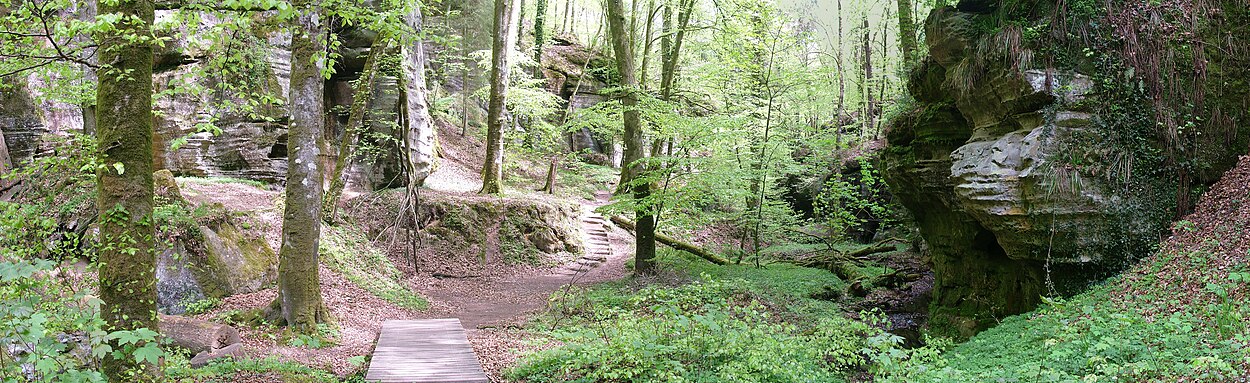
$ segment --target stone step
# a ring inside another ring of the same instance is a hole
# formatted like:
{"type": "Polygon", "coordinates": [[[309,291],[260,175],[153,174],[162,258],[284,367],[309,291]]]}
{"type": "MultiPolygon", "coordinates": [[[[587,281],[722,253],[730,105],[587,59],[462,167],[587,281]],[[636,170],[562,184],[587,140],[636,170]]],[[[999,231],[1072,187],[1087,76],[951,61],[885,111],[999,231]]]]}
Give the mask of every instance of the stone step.
{"type": "Polygon", "coordinates": [[[593,254],[591,255],[587,255],[582,257],[583,259],[596,261],[599,262],[605,262],[607,259],[607,257],[601,255],[593,254]]]}
{"type": "Polygon", "coordinates": [[[592,268],[585,265],[577,264],[570,265],[566,265],[563,270],[579,273],[585,272],[591,270],[592,268]]]}
{"type": "Polygon", "coordinates": [[[585,258],[579,260],[575,263],[588,267],[595,267],[601,264],[603,262],[585,258]]]}

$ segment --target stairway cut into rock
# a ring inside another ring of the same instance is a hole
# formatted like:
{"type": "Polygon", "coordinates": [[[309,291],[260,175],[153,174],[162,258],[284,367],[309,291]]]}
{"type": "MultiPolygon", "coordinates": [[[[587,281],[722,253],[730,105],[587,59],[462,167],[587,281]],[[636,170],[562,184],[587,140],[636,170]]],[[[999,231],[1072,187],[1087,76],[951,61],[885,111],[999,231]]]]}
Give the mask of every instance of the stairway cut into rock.
{"type": "Polygon", "coordinates": [[[608,235],[605,217],[593,211],[593,207],[584,208],[579,222],[584,246],[583,256],[572,262],[564,265],[556,271],[555,275],[561,276],[576,277],[592,270],[607,261],[612,254],[612,249],[608,235]]]}

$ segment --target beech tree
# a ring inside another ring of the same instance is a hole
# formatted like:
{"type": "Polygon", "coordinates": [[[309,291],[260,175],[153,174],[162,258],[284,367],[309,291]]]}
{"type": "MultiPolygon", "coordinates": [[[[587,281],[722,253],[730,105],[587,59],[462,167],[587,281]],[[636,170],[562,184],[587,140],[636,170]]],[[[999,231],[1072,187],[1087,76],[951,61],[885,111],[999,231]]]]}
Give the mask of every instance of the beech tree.
{"type": "Polygon", "coordinates": [[[494,36],[492,46],[492,64],[487,118],[488,130],[486,142],[486,157],[482,172],[483,182],[480,194],[499,194],[502,190],[503,146],[503,128],[508,125],[506,101],[509,73],[508,55],[512,51],[515,33],[510,33],[512,28],[515,0],[495,0],[494,27],[494,36]]]}
{"type": "Polygon", "coordinates": [[[404,20],[408,34],[401,45],[401,52],[403,67],[402,83],[404,104],[402,114],[405,127],[405,145],[407,149],[407,164],[409,189],[414,190],[422,185],[434,168],[436,139],[428,106],[425,70],[426,60],[423,42],[419,37],[422,32],[422,13],[419,0],[408,0],[404,20]]]}
{"type": "Polygon", "coordinates": [[[319,144],[324,126],[324,100],[323,72],[326,48],[323,43],[323,20],[319,20],[317,6],[310,0],[296,0],[293,5],[298,13],[292,25],[290,91],[289,100],[291,120],[288,132],[288,162],[281,246],[279,257],[278,297],[272,306],[270,317],[275,323],[287,325],[298,332],[306,333],[315,331],[317,324],[326,322],[329,318],[322,301],[319,280],[320,215],[323,183],[319,144]]]}
{"type": "MultiPolygon", "coordinates": [[[[155,252],[153,164],[153,119],[152,106],[153,46],[156,41],[152,33],[154,10],[152,2],[139,0],[101,1],[100,14],[121,17],[111,28],[103,28],[97,37],[100,68],[96,102],[97,143],[99,167],[97,171],[99,224],[98,275],[103,318],[112,332],[157,328],[155,276],[156,259],[155,252]]],[[[159,373],[154,358],[137,358],[115,339],[112,346],[116,351],[103,359],[103,371],[111,382],[155,381],[159,373]]]]}
{"type": "MultiPolygon", "coordinates": [[[[624,89],[621,98],[625,151],[623,165],[629,170],[622,170],[638,174],[642,169],[643,148],[645,144],[639,106],[639,87],[634,60],[634,55],[631,42],[627,33],[624,7],[621,0],[607,0],[607,16],[609,27],[609,38],[615,52],[617,67],[621,77],[621,85],[624,89]]],[[[635,205],[636,227],[635,272],[642,274],[650,274],[655,272],[655,216],[645,204],[639,203],[635,205]]],[[[651,185],[647,182],[631,182],[630,188],[636,201],[644,201],[651,194],[651,185]]]]}

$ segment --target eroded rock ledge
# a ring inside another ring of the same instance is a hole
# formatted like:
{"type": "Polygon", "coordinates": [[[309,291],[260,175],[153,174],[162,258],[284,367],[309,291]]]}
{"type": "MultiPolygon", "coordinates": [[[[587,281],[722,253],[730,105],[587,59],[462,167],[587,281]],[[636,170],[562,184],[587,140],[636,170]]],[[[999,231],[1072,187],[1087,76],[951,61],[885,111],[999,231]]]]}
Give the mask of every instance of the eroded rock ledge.
{"type": "Polygon", "coordinates": [[[1000,318],[1033,309],[1045,295],[1078,293],[1093,282],[1106,278],[1138,257],[1147,255],[1170,217],[1176,202],[1160,200],[1159,193],[1139,193],[1107,177],[1090,177],[1071,166],[1084,153],[1100,153],[1094,158],[1107,158],[1106,151],[1117,150],[1101,140],[1099,108],[1093,103],[1131,101],[1095,99],[1096,83],[1079,70],[1030,67],[1028,61],[986,57],[985,47],[998,43],[993,33],[978,32],[978,24],[996,1],[960,1],[961,6],[936,9],[926,21],[926,40],[932,52],[912,71],[908,86],[916,105],[889,123],[887,137],[890,144],[883,155],[886,179],[892,191],[913,214],[928,246],[935,274],[933,325],[949,327],[966,336],[992,325],[1000,318]]]}

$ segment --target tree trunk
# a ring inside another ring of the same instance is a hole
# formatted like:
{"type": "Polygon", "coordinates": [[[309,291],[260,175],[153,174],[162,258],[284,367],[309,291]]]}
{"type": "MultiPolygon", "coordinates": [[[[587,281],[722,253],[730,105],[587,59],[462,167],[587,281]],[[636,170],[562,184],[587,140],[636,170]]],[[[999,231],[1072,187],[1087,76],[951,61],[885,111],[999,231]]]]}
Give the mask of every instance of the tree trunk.
{"type": "Polygon", "coordinates": [[[378,69],[379,58],[390,46],[390,36],[379,36],[372,45],[360,77],[354,85],[353,93],[354,97],[349,112],[348,122],[337,150],[337,156],[329,189],[325,194],[322,210],[322,219],[327,223],[333,223],[337,213],[337,205],[347,182],[347,176],[346,169],[355,151],[359,136],[364,126],[364,117],[372,102],[373,89],[378,85],[375,80],[378,69]]]}
{"type": "Polygon", "coordinates": [[[870,83],[873,77],[871,34],[869,23],[866,17],[862,21],[862,68],[864,76],[863,84],[864,114],[864,129],[871,131],[875,124],[875,111],[871,85],[870,83]]]}
{"type": "Polygon", "coordinates": [[[841,147],[842,120],[845,113],[846,101],[846,74],[843,64],[844,57],[843,18],[841,13],[842,7],[842,0],[836,0],[835,14],[837,14],[837,34],[836,62],[838,79],[838,90],[837,113],[834,117],[835,125],[835,147],[841,147]]]}
{"type": "Polygon", "coordinates": [[[909,65],[916,59],[917,42],[916,33],[916,28],[912,6],[912,0],[897,0],[899,31],[899,39],[900,49],[903,56],[904,66],[909,65]]]}
{"type": "Polygon", "coordinates": [[[510,30],[513,0],[495,0],[494,38],[492,48],[492,63],[488,112],[488,131],[486,143],[486,158],[482,173],[483,179],[482,194],[497,194],[501,192],[503,159],[503,128],[507,125],[506,110],[506,96],[509,75],[508,54],[512,49],[510,45],[510,30]]]}
{"type": "Polygon", "coordinates": [[[642,47],[643,51],[641,55],[641,66],[639,80],[643,87],[646,88],[649,81],[648,71],[651,59],[654,19],[655,13],[657,9],[655,5],[655,0],[649,0],[647,7],[647,19],[645,24],[643,36],[644,40],[642,47]]]}
{"type": "MultiPolygon", "coordinates": [[[[672,248],[698,256],[703,259],[718,265],[729,265],[728,260],[702,248],[696,245],[676,239],[658,232],[653,235],[657,241],[666,245],[672,248]]],[[[624,218],[619,216],[612,216],[610,221],[627,230],[636,232],[635,224],[624,218]]]]}
{"type": "Polygon", "coordinates": [[[223,348],[241,341],[238,331],[231,326],[183,316],[161,315],[159,327],[161,335],[170,340],[171,345],[189,351],[192,355],[206,351],[210,351],[223,348]]]}
{"type": "Polygon", "coordinates": [[[555,190],[556,177],[556,173],[559,160],[559,156],[552,156],[550,162],[548,170],[545,184],[542,190],[548,194],[554,194],[555,190]]]}
{"type": "Polygon", "coordinates": [[[542,51],[547,38],[546,31],[546,16],[548,4],[548,0],[537,0],[535,7],[536,14],[534,24],[534,61],[536,64],[535,78],[542,78],[543,71],[542,68],[542,51]]]}
{"type": "MultiPolygon", "coordinates": [[[[401,54],[404,65],[401,81],[406,101],[405,136],[407,155],[408,183],[414,188],[420,188],[434,168],[435,162],[436,135],[428,108],[425,69],[426,60],[422,40],[418,37],[414,37],[401,46],[401,54]]],[[[422,29],[422,17],[419,0],[411,0],[404,20],[410,30],[416,32],[414,36],[420,36],[422,29]]]]}
{"type": "Polygon", "coordinates": [[[270,316],[277,324],[290,326],[295,332],[310,333],[316,330],[316,325],[329,319],[322,300],[319,282],[318,259],[322,188],[318,141],[323,131],[323,89],[322,64],[313,58],[324,51],[322,21],[318,20],[319,12],[311,0],[298,0],[293,4],[299,13],[292,28],[290,91],[291,122],[288,132],[288,169],[285,194],[286,198],[282,229],[282,243],[279,255],[278,296],[270,316]]]}
{"type": "MultiPolygon", "coordinates": [[[[469,107],[470,97],[470,83],[469,70],[472,60],[470,60],[468,44],[461,44],[461,102],[463,119],[460,134],[461,137],[466,136],[470,121],[469,107]]],[[[465,21],[461,33],[462,38],[467,38],[468,34],[469,22],[465,21]]]]}
{"type": "MultiPolygon", "coordinates": [[[[622,77],[621,84],[626,90],[622,99],[625,149],[626,157],[623,165],[636,174],[640,173],[642,168],[640,161],[645,143],[643,136],[640,111],[638,110],[639,98],[638,94],[639,90],[633,52],[628,40],[622,0],[607,0],[607,15],[610,31],[610,38],[615,52],[618,70],[622,77]]],[[[640,274],[651,274],[655,272],[655,223],[653,213],[639,202],[650,196],[651,186],[647,183],[638,183],[632,187],[636,203],[635,212],[637,219],[637,231],[635,258],[635,271],[640,274]]]]}
{"type": "MultiPolygon", "coordinates": [[[[154,205],[152,88],[153,46],[142,39],[127,38],[152,36],[151,26],[154,20],[153,2],[134,0],[100,3],[100,13],[133,18],[133,22],[121,23],[97,36],[102,73],[99,77],[96,105],[98,159],[102,165],[97,171],[99,224],[98,277],[100,298],[103,302],[101,314],[109,330],[158,329],[156,301],[153,211],[154,205]]],[[[123,352],[119,358],[105,356],[102,371],[112,382],[159,380],[160,370],[153,364],[136,362],[131,354],[123,352]]],[[[112,341],[115,350],[124,351],[123,347],[112,341]]]]}
{"type": "Polygon", "coordinates": [[[521,41],[523,40],[525,8],[525,0],[517,0],[515,11],[515,15],[512,19],[513,21],[511,33],[514,35],[514,46],[520,51],[521,41]]]}
{"type": "MultiPolygon", "coordinates": [[[[12,168],[11,159],[7,147],[6,141],[3,134],[3,129],[0,129],[0,176],[7,175],[12,168]]],[[[0,195],[3,195],[11,186],[13,182],[6,178],[0,177],[0,195]]]]}
{"type": "Polygon", "coordinates": [[[680,5],[678,12],[676,23],[676,31],[666,31],[665,33],[673,33],[673,39],[668,52],[661,55],[663,56],[661,87],[661,98],[665,100],[670,100],[672,95],[673,85],[679,61],[679,53],[684,40],[684,36],[690,20],[693,10],[694,0],[680,0],[680,5]]]}

